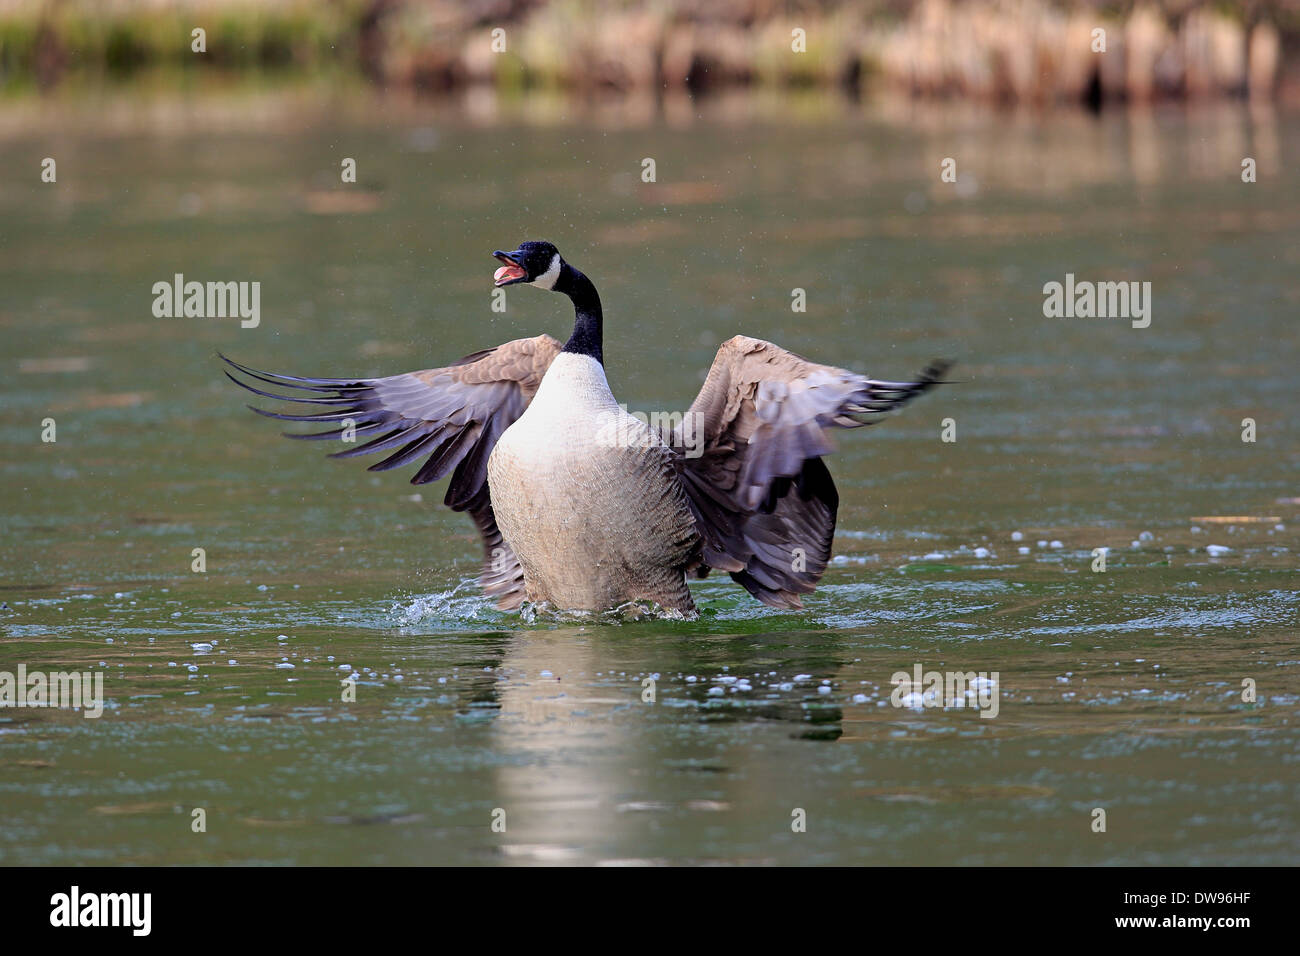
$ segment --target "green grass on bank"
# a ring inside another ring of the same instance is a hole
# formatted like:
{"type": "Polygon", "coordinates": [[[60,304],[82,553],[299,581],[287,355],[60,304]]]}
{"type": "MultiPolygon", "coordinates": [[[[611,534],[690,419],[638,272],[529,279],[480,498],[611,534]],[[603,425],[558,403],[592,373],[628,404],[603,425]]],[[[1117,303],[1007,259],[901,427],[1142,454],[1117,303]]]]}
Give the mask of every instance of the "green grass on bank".
{"type": "Polygon", "coordinates": [[[300,3],[267,7],[248,5],[207,9],[106,7],[92,3],[32,4],[0,12],[0,83],[7,87],[50,82],[66,75],[93,74],[120,77],[145,67],[305,69],[340,63],[356,66],[364,2],[300,3]],[[194,51],[194,29],[204,30],[204,52],[194,51]]]}

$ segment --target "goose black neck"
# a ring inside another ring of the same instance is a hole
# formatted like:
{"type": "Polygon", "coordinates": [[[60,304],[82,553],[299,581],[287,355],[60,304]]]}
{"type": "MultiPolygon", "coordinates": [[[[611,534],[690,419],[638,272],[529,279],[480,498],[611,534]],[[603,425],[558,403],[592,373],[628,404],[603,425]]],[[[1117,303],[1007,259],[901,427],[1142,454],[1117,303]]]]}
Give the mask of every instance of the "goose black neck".
{"type": "Polygon", "coordinates": [[[556,282],[555,291],[563,292],[572,300],[575,310],[575,321],[572,335],[563,348],[564,352],[586,355],[594,358],[603,365],[603,323],[601,303],[595,286],[585,275],[565,263],[556,282]]]}

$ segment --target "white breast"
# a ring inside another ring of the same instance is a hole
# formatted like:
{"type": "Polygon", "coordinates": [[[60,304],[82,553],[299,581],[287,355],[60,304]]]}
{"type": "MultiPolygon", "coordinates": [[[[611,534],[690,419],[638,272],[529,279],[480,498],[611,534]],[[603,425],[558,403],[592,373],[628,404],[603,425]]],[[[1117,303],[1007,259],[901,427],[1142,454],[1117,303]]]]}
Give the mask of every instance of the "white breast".
{"type": "Polygon", "coordinates": [[[537,392],[518,424],[523,425],[530,417],[534,422],[533,428],[539,428],[542,421],[560,419],[570,422],[586,420],[594,416],[603,416],[618,408],[611,391],[602,364],[590,356],[561,352],[553,361],[540,384],[537,392]]]}
{"type": "Polygon", "coordinates": [[[596,456],[609,463],[607,452],[618,452],[638,462],[644,448],[661,443],[659,437],[615,401],[600,362],[588,356],[571,353],[562,353],[555,358],[525,412],[499,439],[497,447],[502,453],[493,457],[513,460],[521,481],[540,480],[541,475],[556,471],[568,475],[582,463],[591,463],[596,456]]]}

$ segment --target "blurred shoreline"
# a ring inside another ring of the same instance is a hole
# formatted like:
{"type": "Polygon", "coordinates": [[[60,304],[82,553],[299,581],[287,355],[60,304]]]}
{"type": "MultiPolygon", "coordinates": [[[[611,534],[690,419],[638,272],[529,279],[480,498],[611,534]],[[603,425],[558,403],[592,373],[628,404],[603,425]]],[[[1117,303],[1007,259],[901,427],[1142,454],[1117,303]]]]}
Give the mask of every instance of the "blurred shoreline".
{"type": "MultiPolygon", "coordinates": [[[[0,147],[67,158],[71,171],[58,194],[66,210],[83,201],[107,201],[90,159],[97,150],[118,151],[125,141],[132,156],[154,157],[177,150],[200,149],[216,177],[206,185],[176,182],[154,195],[150,213],[190,217],[196,209],[290,213],[371,213],[393,200],[393,170],[411,162],[426,171],[445,170],[462,144],[489,130],[501,132],[500,146],[554,131],[592,149],[616,193],[645,206],[647,218],[601,234],[609,245],[678,236],[682,227],[668,210],[725,206],[734,194],[727,178],[744,170],[679,169],[672,183],[640,183],[626,157],[643,157],[646,132],[663,151],[686,154],[699,136],[734,144],[778,140],[796,149],[778,167],[820,196],[851,166],[860,183],[882,176],[906,182],[960,148],[966,172],[956,188],[930,174],[883,220],[846,210],[817,224],[817,234],[850,239],[913,235],[919,208],[956,205],[942,221],[945,235],[987,236],[998,229],[1061,232],[1068,224],[1053,209],[1021,210],[996,226],[984,215],[958,208],[990,189],[1008,195],[1043,196],[1131,180],[1143,195],[1173,175],[1198,183],[1239,184],[1243,157],[1252,157],[1263,180],[1281,177],[1296,148],[1297,109],[1270,101],[1216,100],[1140,104],[1096,114],[1078,105],[1022,106],[917,99],[896,94],[851,98],[838,91],[729,89],[701,95],[581,95],[560,90],[504,94],[482,87],[431,95],[348,80],[231,81],[213,76],[179,88],[165,75],[91,91],[65,91],[11,100],[0,107],[0,147]],[[230,191],[220,152],[258,150],[287,138],[310,147],[290,189],[267,192],[230,191]],[[341,184],[336,162],[365,142],[388,158],[366,163],[365,186],[341,184]],[[906,168],[883,169],[880,143],[907,141],[906,168]],[[854,143],[849,155],[826,167],[832,141],[854,143]],[[1007,150],[1029,136],[1033,150],[1007,150]]],[[[1285,215],[1251,198],[1244,208],[1207,212],[1222,228],[1270,235],[1290,227],[1285,215]]],[[[1154,230],[1167,211],[1147,205],[1131,212],[1130,227],[1154,230]]],[[[0,192],[0,207],[6,209],[39,185],[15,183],[0,192]]],[[[563,188],[580,192],[581,177],[563,188]]],[[[1087,228],[1077,217],[1069,227],[1087,228]]]]}
{"type": "MultiPolygon", "coordinates": [[[[424,124],[490,127],[531,127],[582,126],[606,130],[777,125],[791,128],[881,126],[955,130],[980,128],[991,122],[1039,127],[1064,121],[1090,128],[1100,117],[1084,104],[919,99],[894,89],[859,95],[838,89],[728,87],[706,92],[640,90],[628,91],[548,89],[503,91],[482,85],[434,92],[404,87],[379,87],[351,74],[185,74],[172,70],[148,70],[108,85],[69,82],[42,94],[0,97],[0,142],[56,134],[70,125],[97,135],[183,136],[199,132],[269,132],[325,126],[341,121],[362,128],[418,127],[424,124]]],[[[1263,129],[1300,114],[1300,105],[1271,100],[1217,98],[1130,103],[1101,115],[1122,118],[1135,128],[1179,116],[1198,124],[1263,129]]]]}
{"type": "Polygon", "coordinates": [[[885,93],[913,98],[1015,104],[1080,103],[1097,110],[1105,104],[1248,97],[1300,103],[1300,0],[1267,0],[1238,4],[1177,0],[1147,0],[1116,5],[1038,0],[861,0],[855,3],[824,0],[797,5],[761,0],[637,0],[604,4],[571,0],[72,0],[0,0],[0,90],[9,99],[33,92],[121,83],[142,73],[174,71],[177,75],[263,73],[267,75],[333,73],[384,87],[443,93],[484,88],[504,94],[541,91],[632,96],[709,93],[738,87],[767,90],[836,89],[850,98],[885,93]]]}

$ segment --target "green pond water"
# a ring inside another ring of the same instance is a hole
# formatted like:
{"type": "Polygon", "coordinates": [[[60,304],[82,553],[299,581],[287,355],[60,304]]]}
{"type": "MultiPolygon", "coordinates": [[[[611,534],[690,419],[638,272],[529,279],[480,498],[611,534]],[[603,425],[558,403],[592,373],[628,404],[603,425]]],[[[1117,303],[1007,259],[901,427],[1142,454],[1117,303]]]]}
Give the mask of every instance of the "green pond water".
{"type": "Polygon", "coordinates": [[[1299,335],[1300,117],[1236,105],[1200,111],[1045,115],[749,98],[667,104],[418,102],[355,91],[235,90],[20,98],[0,107],[0,669],[102,673],[103,716],[49,708],[0,708],[0,862],[7,864],[475,864],[712,862],[798,864],[1294,864],[1300,861],[1299,335]],[[582,620],[495,611],[473,585],[480,551],[470,520],[441,507],[442,487],[326,458],[323,444],[287,442],[220,373],[216,350],[257,367],[308,375],[376,375],[432,367],[517,336],[567,334],[572,312],[561,297],[511,288],[505,313],[491,311],[492,250],[547,237],[596,282],[605,304],[608,378],[632,410],[680,410],[690,403],[719,342],[740,331],[881,378],[905,378],[936,356],[957,359],[957,380],[874,428],[842,434],[831,467],[841,495],[835,562],[801,614],[765,609],[723,575],[694,585],[700,620],[582,620]],[[152,285],[185,278],[260,282],[260,325],[242,329],[237,318],[154,318],[152,285]],[[1150,281],[1152,321],[1043,317],[1045,282],[1150,281]],[[996,681],[998,709],[892,707],[891,675],[923,670],[984,672],[996,681]],[[1258,183],[1241,182],[1242,158],[1256,159],[1258,183]],[[57,183],[40,181],[42,158],[57,160],[57,183]],[[342,701],[345,674],[358,674],[355,702],[342,701]],[[340,183],[340,162],[351,157],[359,182],[340,183]],[[958,182],[940,182],[943,159],[956,159],[958,182]]]}

